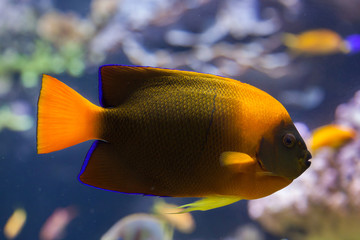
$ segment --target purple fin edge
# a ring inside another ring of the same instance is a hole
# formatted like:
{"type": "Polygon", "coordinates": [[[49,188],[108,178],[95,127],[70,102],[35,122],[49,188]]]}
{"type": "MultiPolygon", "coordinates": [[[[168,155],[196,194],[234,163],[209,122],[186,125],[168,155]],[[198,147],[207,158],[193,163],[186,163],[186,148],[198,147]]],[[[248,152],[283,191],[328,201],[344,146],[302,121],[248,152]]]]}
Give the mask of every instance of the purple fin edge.
{"type": "Polygon", "coordinates": [[[78,181],[83,184],[90,187],[107,191],[119,193],[131,195],[140,195],[145,196],[164,197],[169,197],[167,196],[161,196],[149,194],[137,193],[133,193],[121,192],[113,190],[106,189],[102,188],[87,184],[81,181],[80,176],[83,174],[90,159],[92,154],[96,148],[100,141],[101,140],[96,140],[91,146],[87,153],[79,174],[78,175],[78,181]]]}

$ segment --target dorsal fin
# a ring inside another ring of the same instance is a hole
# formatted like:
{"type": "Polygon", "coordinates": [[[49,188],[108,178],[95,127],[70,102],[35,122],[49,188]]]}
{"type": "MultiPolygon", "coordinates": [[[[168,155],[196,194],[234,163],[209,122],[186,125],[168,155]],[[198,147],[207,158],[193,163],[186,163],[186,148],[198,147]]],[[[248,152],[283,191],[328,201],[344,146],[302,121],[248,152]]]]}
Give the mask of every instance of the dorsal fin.
{"type": "Polygon", "coordinates": [[[238,84],[239,81],[214,75],[194,72],[171,69],[150,67],[138,66],[110,65],[104,65],[99,68],[99,97],[101,106],[106,107],[116,107],[123,103],[129,96],[144,84],[146,80],[158,78],[164,76],[178,76],[189,77],[194,79],[205,78],[212,78],[216,77],[217,81],[224,81],[238,84]]]}
{"type": "Polygon", "coordinates": [[[99,68],[99,92],[100,104],[104,107],[115,107],[120,105],[126,99],[137,89],[141,86],[145,79],[168,75],[172,75],[176,70],[164,69],[149,67],[134,66],[112,65],[106,65],[99,68]]]}

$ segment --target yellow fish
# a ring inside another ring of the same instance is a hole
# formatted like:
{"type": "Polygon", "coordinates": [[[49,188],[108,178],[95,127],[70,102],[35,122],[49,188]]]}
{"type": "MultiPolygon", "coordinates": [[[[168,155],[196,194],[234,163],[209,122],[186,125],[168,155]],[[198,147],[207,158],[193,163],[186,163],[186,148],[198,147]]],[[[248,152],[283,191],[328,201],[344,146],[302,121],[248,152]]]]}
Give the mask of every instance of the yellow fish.
{"type": "Polygon", "coordinates": [[[349,127],[339,125],[335,124],[330,124],[318,128],[313,131],[310,141],[310,148],[313,153],[314,153],[319,149],[323,147],[328,147],[337,148],[343,145],[349,141],[355,138],[356,134],[355,130],[349,127]]]}
{"type": "Polygon", "coordinates": [[[283,39],[284,44],[293,51],[297,53],[302,53],[312,55],[322,55],[333,54],[339,52],[345,53],[349,53],[349,50],[345,41],[337,33],[327,29],[317,29],[313,30],[309,30],[297,35],[288,33],[285,33],[283,39]]]}
{"type": "Polygon", "coordinates": [[[27,215],[25,210],[21,208],[17,208],[8,220],[4,228],[4,235],[5,235],[7,239],[12,239],[16,238],[21,231],[24,226],[26,221],[27,215]]]}
{"type": "Polygon", "coordinates": [[[184,197],[200,197],[204,199],[183,207],[184,211],[205,210],[226,205],[242,199],[252,199],[264,197],[288,185],[309,167],[311,156],[285,108],[276,100],[266,93],[250,85],[231,79],[208,74],[148,67],[137,67],[114,65],[106,65],[99,69],[99,87],[101,107],[92,104],[72,89],[54,78],[44,74],[38,104],[37,153],[47,153],[66,148],[88,140],[96,139],[87,155],[78,179],[86,185],[118,192],[161,196],[184,197]]]}

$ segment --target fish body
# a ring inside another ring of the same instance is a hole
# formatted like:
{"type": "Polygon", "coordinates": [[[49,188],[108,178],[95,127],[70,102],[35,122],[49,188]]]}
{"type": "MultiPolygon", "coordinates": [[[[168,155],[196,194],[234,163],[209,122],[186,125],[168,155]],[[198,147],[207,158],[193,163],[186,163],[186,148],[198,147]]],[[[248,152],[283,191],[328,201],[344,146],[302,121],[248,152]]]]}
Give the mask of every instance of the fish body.
{"type": "Polygon", "coordinates": [[[335,32],[331,30],[325,29],[316,29],[312,30],[306,31],[297,35],[288,33],[284,34],[283,41],[285,45],[293,51],[297,53],[312,55],[325,55],[332,54],[340,52],[344,53],[348,53],[349,51],[348,47],[346,43],[342,38],[342,37],[335,32]]]}
{"type": "Polygon", "coordinates": [[[61,149],[86,140],[97,139],[88,153],[78,179],[85,184],[104,189],[120,192],[162,196],[184,197],[235,196],[242,199],[252,199],[266,196],[286,186],[308,168],[311,155],[307,150],[304,142],[294,126],[288,113],[280,103],[268,94],[250,85],[231,79],[207,74],[147,67],[133,67],[112,65],[100,67],[100,100],[102,108],[92,104],[75,92],[63,98],[70,99],[68,105],[76,105],[75,111],[69,114],[70,108],[63,108],[64,100],[57,102],[53,97],[73,90],[52,77],[44,75],[39,101],[38,128],[38,153],[44,153],[61,149]],[[77,119],[58,128],[50,128],[63,120],[77,119]],[[60,115],[53,105],[58,105],[65,110],[60,115]],[[73,125],[70,130],[65,130],[67,125],[73,125]]]}

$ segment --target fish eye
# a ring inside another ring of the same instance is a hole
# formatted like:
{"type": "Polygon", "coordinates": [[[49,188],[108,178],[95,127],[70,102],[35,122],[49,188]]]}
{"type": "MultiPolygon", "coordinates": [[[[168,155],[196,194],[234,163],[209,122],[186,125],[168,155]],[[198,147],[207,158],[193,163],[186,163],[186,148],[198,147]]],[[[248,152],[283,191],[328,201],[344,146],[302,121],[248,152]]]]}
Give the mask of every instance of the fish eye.
{"type": "Polygon", "coordinates": [[[289,133],[288,133],[284,135],[282,140],[284,145],[288,148],[292,148],[295,144],[296,142],[296,138],[293,134],[289,133]]]}

